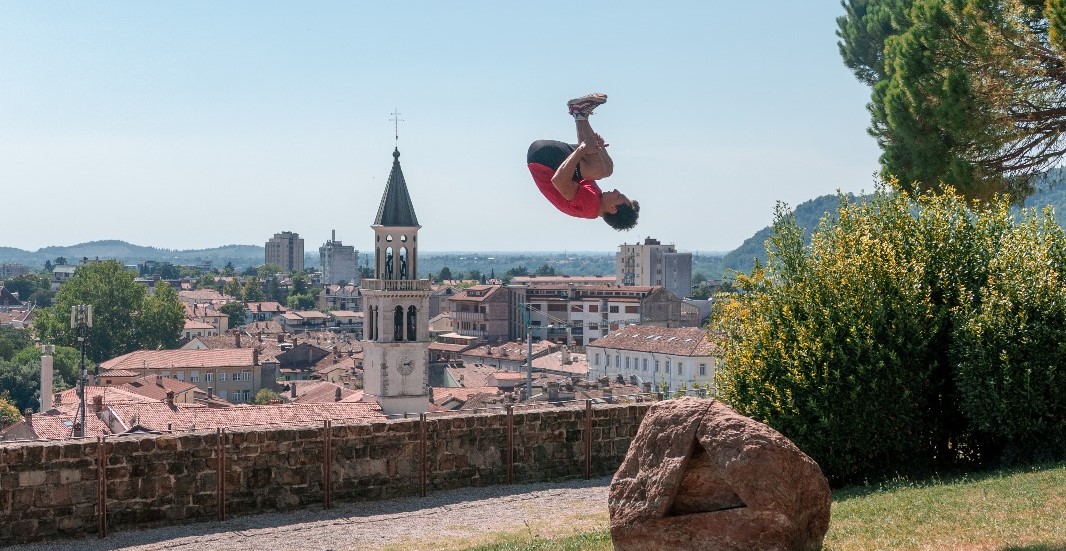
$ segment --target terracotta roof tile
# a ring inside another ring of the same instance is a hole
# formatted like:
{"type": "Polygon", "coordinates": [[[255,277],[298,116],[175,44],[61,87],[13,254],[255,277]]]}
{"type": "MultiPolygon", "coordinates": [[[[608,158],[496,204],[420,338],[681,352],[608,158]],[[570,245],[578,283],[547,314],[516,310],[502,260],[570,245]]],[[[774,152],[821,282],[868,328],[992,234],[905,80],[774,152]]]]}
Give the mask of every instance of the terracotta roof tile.
{"type": "Polygon", "coordinates": [[[253,351],[250,347],[239,349],[175,350],[144,350],[132,352],[106,361],[99,364],[101,369],[155,369],[204,368],[247,366],[253,365],[253,351]]]}
{"type": "Polygon", "coordinates": [[[613,349],[660,353],[687,356],[709,356],[713,354],[714,348],[707,335],[706,329],[698,328],[669,328],[641,325],[629,325],[591,342],[588,346],[613,349]]]}

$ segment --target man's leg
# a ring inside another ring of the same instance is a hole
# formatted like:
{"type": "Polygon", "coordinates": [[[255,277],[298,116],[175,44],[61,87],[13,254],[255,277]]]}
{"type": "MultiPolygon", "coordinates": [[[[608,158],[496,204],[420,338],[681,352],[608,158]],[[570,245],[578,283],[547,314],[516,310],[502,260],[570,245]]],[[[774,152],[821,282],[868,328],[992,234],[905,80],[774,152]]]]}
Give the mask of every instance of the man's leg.
{"type": "MultiPolygon", "coordinates": [[[[595,153],[585,155],[580,164],[582,177],[597,180],[611,176],[613,172],[613,162],[605,147],[600,146],[595,153]]],[[[578,141],[593,144],[599,144],[602,140],[592,129],[587,118],[581,118],[575,117],[578,141]]]]}

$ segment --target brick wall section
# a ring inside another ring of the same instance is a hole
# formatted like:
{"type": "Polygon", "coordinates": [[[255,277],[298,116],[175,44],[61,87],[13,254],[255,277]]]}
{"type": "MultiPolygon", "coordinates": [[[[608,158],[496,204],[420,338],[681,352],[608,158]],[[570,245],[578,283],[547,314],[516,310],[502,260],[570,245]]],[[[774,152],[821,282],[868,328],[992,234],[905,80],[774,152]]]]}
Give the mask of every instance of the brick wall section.
{"type": "MultiPolygon", "coordinates": [[[[183,433],[116,437],[105,441],[107,527],[112,530],[219,518],[219,433],[183,433]]],[[[0,443],[0,546],[23,542],[96,534],[98,530],[99,444],[94,439],[74,442],[0,443]]],[[[322,426],[299,428],[240,428],[223,432],[226,515],[320,507],[324,502],[326,428],[322,426]]],[[[332,452],[328,461],[332,500],[351,502],[420,495],[422,489],[423,425],[417,418],[370,424],[333,424],[328,435],[332,452]]],[[[508,414],[495,412],[429,417],[425,423],[425,489],[429,491],[507,483],[508,414]]],[[[517,483],[582,478],[585,474],[586,405],[574,404],[552,410],[513,412],[513,481],[517,483]]],[[[619,466],[650,403],[595,406],[591,412],[592,439],[591,476],[610,475],[619,466]]]]}

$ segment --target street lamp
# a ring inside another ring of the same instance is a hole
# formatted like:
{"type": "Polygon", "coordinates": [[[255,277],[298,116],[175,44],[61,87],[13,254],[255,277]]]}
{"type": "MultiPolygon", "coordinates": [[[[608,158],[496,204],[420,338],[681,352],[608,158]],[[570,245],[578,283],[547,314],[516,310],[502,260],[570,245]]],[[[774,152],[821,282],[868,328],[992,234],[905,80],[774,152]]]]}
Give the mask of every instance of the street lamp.
{"type": "Polygon", "coordinates": [[[71,328],[76,330],[77,340],[80,351],[80,358],[79,362],[80,374],[78,393],[80,400],[79,416],[81,421],[78,427],[78,437],[84,437],[87,423],[86,416],[86,392],[87,376],[85,364],[85,348],[88,336],[88,329],[92,327],[92,305],[82,305],[71,306],[71,328]]]}

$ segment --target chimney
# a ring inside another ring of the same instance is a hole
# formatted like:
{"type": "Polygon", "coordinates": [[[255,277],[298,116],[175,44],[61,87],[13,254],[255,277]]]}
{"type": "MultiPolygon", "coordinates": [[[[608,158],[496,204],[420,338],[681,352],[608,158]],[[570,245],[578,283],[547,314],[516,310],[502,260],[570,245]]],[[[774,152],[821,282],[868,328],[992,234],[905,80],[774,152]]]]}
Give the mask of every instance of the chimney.
{"type": "Polygon", "coordinates": [[[175,395],[174,391],[167,391],[166,394],[166,403],[169,407],[174,408],[174,403],[175,395]]]}
{"type": "Polygon", "coordinates": [[[100,413],[103,409],[103,395],[97,395],[93,397],[92,404],[92,413],[100,413]]]}
{"type": "Polygon", "coordinates": [[[45,347],[45,352],[41,358],[41,366],[42,366],[40,386],[40,411],[45,412],[52,409],[53,383],[53,359],[51,347],[45,347]]]}
{"type": "Polygon", "coordinates": [[[156,385],[160,387],[164,387],[162,375],[158,374],[156,376],[156,385]]]}
{"type": "Polygon", "coordinates": [[[336,402],[340,402],[342,397],[342,392],[340,387],[338,386],[335,391],[335,400],[336,402]]]}
{"type": "Polygon", "coordinates": [[[614,403],[613,394],[613,389],[609,388],[603,388],[603,399],[608,403],[614,403]]]}
{"type": "Polygon", "coordinates": [[[213,389],[213,387],[209,387],[208,386],[207,391],[208,400],[212,400],[214,396],[213,389]]]}
{"type": "Polygon", "coordinates": [[[276,337],[278,343],[284,343],[285,341],[285,337],[284,333],[278,333],[276,337]]]}
{"type": "Polygon", "coordinates": [[[252,356],[253,366],[258,366],[259,364],[259,349],[257,348],[252,348],[252,352],[253,352],[252,356]]]}
{"type": "Polygon", "coordinates": [[[236,348],[240,348],[242,347],[241,342],[241,332],[239,329],[235,330],[235,344],[236,348]]]}
{"type": "Polygon", "coordinates": [[[291,381],[290,384],[290,398],[294,400],[297,396],[296,383],[296,381],[291,381]]]}
{"type": "Polygon", "coordinates": [[[31,408],[25,408],[25,409],[23,413],[24,418],[27,424],[31,423],[32,419],[33,412],[31,408]]]}

